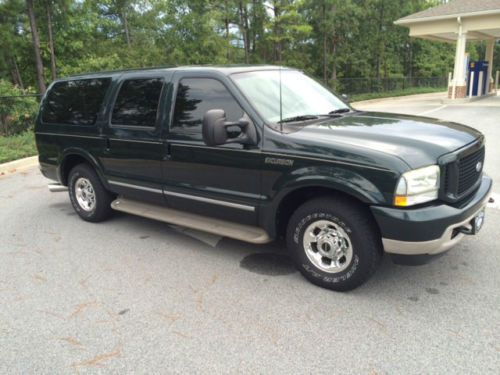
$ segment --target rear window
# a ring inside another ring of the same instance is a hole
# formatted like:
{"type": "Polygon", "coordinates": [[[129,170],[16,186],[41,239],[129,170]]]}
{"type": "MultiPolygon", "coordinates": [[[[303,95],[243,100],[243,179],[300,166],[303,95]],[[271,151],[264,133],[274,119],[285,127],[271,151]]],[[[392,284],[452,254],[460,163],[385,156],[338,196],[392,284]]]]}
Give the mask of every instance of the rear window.
{"type": "Polygon", "coordinates": [[[151,78],[147,79],[132,79],[124,81],[118,94],[114,107],[111,121],[113,125],[135,126],[144,127],[155,127],[160,96],[163,84],[162,79],[158,78],[151,78]]]}
{"type": "Polygon", "coordinates": [[[94,79],[74,80],[55,83],[48,93],[43,105],[42,112],[42,121],[45,123],[53,123],[77,125],[94,125],[103,100],[111,81],[111,78],[94,79]]]}

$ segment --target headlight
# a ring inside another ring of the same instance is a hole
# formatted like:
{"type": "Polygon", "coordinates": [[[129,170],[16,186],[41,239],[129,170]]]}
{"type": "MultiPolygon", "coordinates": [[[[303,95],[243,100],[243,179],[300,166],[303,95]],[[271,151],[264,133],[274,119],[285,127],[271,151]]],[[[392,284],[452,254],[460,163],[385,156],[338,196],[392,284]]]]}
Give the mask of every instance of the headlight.
{"type": "Polygon", "coordinates": [[[394,205],[402,207],[410,206],[434,200],[438,197],[440,174],[440,168],[436,165],[430,166],[410,171],[402,174],[398,182],[395,193],[394,201],[394,205]]]}

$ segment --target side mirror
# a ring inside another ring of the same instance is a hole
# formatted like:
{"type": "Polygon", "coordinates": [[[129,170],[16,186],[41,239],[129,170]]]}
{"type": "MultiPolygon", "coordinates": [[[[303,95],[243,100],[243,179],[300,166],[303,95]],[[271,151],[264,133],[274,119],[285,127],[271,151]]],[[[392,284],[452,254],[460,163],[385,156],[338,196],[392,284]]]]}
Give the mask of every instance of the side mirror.
{"type": "Polygon", "coordinates": [[[341,94],[341,97],[344,102],[348,103],[349,101],[349,97],[348,95],[344,93],[345,94],[341,94]]]}
{"type": "Polygon", "coordinates": [[[230,143],[253,144],[257,144],[257,137],[255,129],[250,120],[245,114],[238,122],[232,122],[226,121],[226,115],[223,109],[213,109],[206,112],[203,118],[202,133],[204,142],[209,146],[215,146],[230,143]]]}

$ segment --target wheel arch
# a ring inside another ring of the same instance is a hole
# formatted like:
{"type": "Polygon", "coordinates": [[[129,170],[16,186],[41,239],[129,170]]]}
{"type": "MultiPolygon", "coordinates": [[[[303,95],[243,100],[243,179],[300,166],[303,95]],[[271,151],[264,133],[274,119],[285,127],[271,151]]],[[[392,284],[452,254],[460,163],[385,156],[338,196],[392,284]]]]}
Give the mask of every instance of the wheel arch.
{"type": "Polygon", "coordinates": [[[317,181],[314,183],[296,186],[287,190],[277,198],[272,206],[272,212],[267,212],[264,216],[265,226],[269,234],[274,237],[284,237],[289,220],[294,211],[307,201],[311,199],[323,196],[338,197],[350,201],[366,210],[368,215],[373,216],[371,212],[368,208],[370,204],[380,203],[372,197],[365,193],[341,184],[334,184],[317,181]]]}
{"type": "Polygon", "coordinates": [[[59,164],[59,170],[58,170],[60,182],[67,187],[69,174],[72,168],[81,163],[86,163],[90,165],[96,172],[104,186],[108,188],[107,180],[105,180],[98,162],[91,154],[81,149],[76,148],[72,148],[65,151],[61,156],[59,164]]]}

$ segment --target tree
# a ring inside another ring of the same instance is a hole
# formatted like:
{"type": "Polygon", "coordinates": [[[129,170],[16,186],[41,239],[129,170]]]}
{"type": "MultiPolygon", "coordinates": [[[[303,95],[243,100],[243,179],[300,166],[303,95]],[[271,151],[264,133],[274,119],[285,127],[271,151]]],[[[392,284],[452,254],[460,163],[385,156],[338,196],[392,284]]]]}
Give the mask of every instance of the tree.
{"type": "Polygon", "coordinates": [[[30,25],[33,46],[33,50],[35,58],[36,77],[38,89],[39,94],[45,94],[46,88],[43,74],[43,64],[41,56],[40,47],[40,40],[37,27],[36,19],[34,11],[33,0],[26,0],[27,9],[30,25]]]}
{"type": "Polygon", "coordinates": [[[57,78],[56,67],[56,61],[54,45],[52,25],[52,0],[46,0],[45,3],[47,19],[48,44],[50,52],[51,68],[51,75],[53,81],[57,78]]]}

